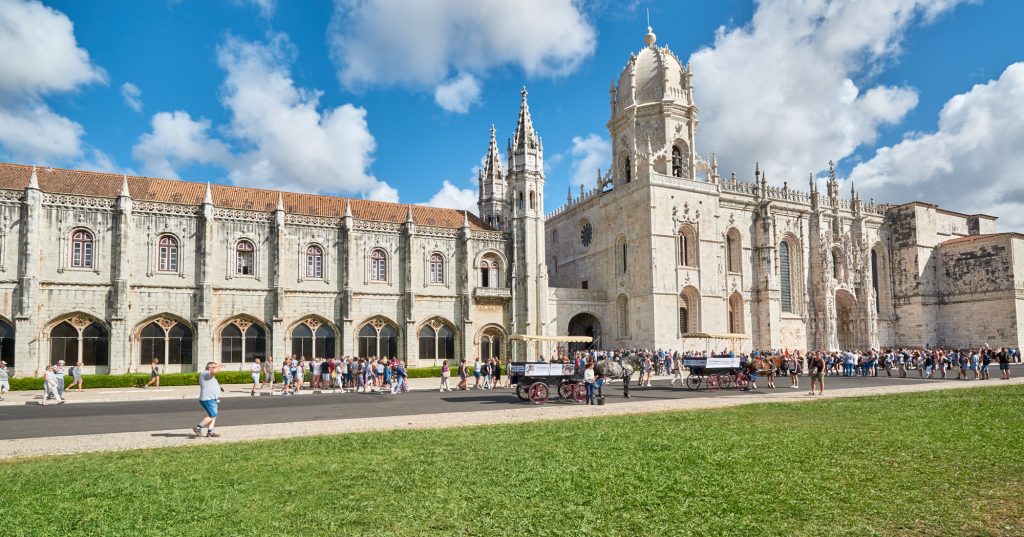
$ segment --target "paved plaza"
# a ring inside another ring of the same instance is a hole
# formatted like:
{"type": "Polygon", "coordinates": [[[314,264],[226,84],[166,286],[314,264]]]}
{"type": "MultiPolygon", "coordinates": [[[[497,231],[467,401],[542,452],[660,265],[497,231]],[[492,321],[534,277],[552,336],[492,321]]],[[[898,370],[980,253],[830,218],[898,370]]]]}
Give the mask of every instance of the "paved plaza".
{"type": "Polygon", "coordinates": [[[202,410],[195,402],[197,387],[189,386],[144,391],[140,389],[94,390],[71,394],[70,403],[61,407],[38,405],[39,392],[14,394],[0,407],[0,457],[6,458],[48,454],[161,447],[203,445],[207,443],[411,428],[433,428],[508,423],[565,418],[713,408],[765,402],[797,402],[827,398],[1017,384],[1023,382],[1024,366],[1014,365],[1012,380],[965,381],[917,378],[915,371],[905,379],[890,377],[855,378],[827,377],[825,397],[808,396],[809,379],[801,376],[801,389],[790,389],[789,378],[778,378],[776,390],[767,389],[763,377],[755,393],[726,390],[711,392],[669,386],[671,377],[655,377],[654,387],[633,387],[630,400],[622,397],[621,384],[615,383],[605,390],[607,406],[588,406],[555,400],[541,407],[519,401],[511,389],[437,393],[435,379],[413,379],[413,391],[401,395],[352,393],[305,393],[294,397],[248,395],[248,386],[227,385],[221,406],[220,431],[225,437],[217,440],[194,439],[188,430],[202,410]]]}

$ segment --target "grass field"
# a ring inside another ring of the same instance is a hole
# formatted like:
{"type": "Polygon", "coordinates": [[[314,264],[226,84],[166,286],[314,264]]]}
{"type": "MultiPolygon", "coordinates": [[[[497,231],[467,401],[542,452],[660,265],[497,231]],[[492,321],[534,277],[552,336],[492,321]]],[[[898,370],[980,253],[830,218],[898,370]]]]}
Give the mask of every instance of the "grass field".
{"type": "Polygon", "coordinates": [[[764,404],[723,410],[645,415],[445,430],[415,430],[223,445],[190,448],[85,455],[4,463],[0,468],[0,535],[599,535],[1024,535],[1024,449],[1024,385],[791,404],[764,404]]]}

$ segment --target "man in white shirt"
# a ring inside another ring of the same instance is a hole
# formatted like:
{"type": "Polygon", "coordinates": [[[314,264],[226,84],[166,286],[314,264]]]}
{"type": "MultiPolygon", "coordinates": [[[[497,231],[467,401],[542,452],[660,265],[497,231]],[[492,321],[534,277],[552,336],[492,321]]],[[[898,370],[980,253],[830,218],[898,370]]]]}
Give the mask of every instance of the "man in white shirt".
{"type": "Polygon", "coordinates": [[[41,404],[46,406],[48,397],[52,395],[57,401],[58,405],[63,404],[64,402],[57,390],[57,384],[56,375],[54,372],[54,366],[48,365],[46,368],[44,376],[44,394],[41,404]]]}
{"type": "Polygon", "coordinates": [[[6,362],[0,361],[0,401],[3,401],[5,398],[5,394],[9,391],[10,387],[9,382],[9,374],[6,362]]]}
{"type": "Polygon", "coordinates": [[[192,428],[197,438],[202,436],[202,429],[207,428],[206,438],[221,436],[213,431],[216,419],[218,415],[218,406],[221,389],[218,381],[216,377],[217,372],[224,367],[222,363],[208,362],[204,371],[200,373],[199,380],[200,391],[199,402],[205,411],[207,415],[201,422],[192,428]]]}
{"type": "Polygon", "coordinates": [[[258,386],[262,386],[261,382],[261,378],[262,368],[260,359],[256,358],[251,366],[251,373],[252,383],[251,396],[255,396],[255,392],[258,386]]]}

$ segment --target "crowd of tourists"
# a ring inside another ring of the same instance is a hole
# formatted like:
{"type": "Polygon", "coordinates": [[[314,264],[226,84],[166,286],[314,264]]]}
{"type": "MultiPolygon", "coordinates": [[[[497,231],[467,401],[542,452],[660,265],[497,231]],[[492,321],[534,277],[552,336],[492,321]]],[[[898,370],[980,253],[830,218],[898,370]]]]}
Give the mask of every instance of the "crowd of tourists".
{"type": "MultiPolygon", "coordinates": [[[[369,358],[347,357],[340,359],[309,359],[293,355],[285,358],[279,370],[275,368],[272,356],[263,361],[256,359],[251,366],[252,387],[249,394],[253,396],[266,387],[274,394],[287,396],[294,395],[303,390],[325,391],[330,390],[334,393],[345,393],[349,392],[398,394],[409,391],[407,367],[398,357],[369,358]],[[278,371],[282,379],[279,391],[275,389],[275,375],[278,371]]],[[[501,362],[495,358],[482,362],[478,357],[470,367],[465,358],[457,364],[455,373],[459,379],[454,388],[449,384],[453,373],[447,359],[440,364],[441,382],[439,388],[441,392],[476,389],[484,390],[509,386],[506,376],[503,385],[501,362]],[[469,384],[470,376],[474,378],[474,384],[469,384]]]]}

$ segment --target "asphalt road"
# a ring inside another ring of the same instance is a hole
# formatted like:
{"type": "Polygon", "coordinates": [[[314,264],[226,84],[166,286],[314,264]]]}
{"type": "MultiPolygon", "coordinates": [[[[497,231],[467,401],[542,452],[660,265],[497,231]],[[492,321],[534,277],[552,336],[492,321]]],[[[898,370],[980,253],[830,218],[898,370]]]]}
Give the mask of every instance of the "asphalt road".
{"type": "MultiPolygon", "coordinates": [[[[519,401],[512,390],[500,389],[491,391],[439,392],[426,390],[396,395],[364,394],[305,394],[293,397],[230,397],[222,400],[218,425],[252,425],[270,423],[431,414],[490,410],[528,404],[519,401]]],[[[187,430],[204,415],[196,400],[168,400],[57,405],[22,405],[0,406],[0,439],[34,438],[136,431],[187,430]]],[[[606,404],[629,404],[634,401],[703,397],[729,397],[741,393],[734,389],[711,392],[668,386],[668,380],[658,380],[653,387],[639,388],[633,383],[630,400],[623,398],[621,384],[616,383],[605,389],[606,404]]],[[[965,382],[954,380],[921,380],[913,370],[907,379],[882,377],[870,378],[826,377],[826,390],[832,389],[932,382],[965,382]]],[[[776,379],[777,390],[790,391],[788,378],[776,379]]],[[[999,385],[997,368],[991,381],[977,382],[978,385],[999,385]]],[[[801,389],[805,390],[811,385],[808,377],[800,377],[801,389]]],[[[557,400],[556,396],[549,405],[578,404],[557,400]]],[[[759,392],[767,392],[763,376],[759,381],[759,392]]],[[[1019,366],[1014,368],[1014,377],[1022,374],[1019,366]]]]}

